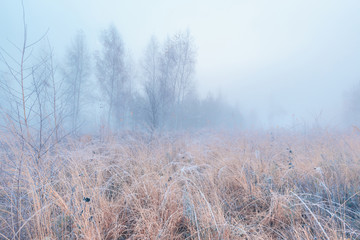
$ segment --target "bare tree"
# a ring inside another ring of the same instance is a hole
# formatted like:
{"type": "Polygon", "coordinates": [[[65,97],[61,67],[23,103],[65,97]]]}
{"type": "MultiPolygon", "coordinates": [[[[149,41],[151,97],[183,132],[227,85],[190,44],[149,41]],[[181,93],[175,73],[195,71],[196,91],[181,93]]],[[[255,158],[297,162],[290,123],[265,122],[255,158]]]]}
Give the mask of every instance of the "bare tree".
{"type": "Polygon", "coordinates": [[[125,112],[131,86],[128,71],[125,62],[124,44],[117,30],[113,24],[101,34],[102,51],[95,54],[96,63],[96,75],[104,98],[108,105],[108,114],[107,121],[109,126],[111,126],[112,118],[115,115],[117,124],[124,120],[126,114],[125,112]]]}
{"type": "Polygon", "coordinates": [[[196,56],[195,47],[191,36],[189,31],[184,32],[180,32],[174,35],[170,42],[172,51],[171,50],[173,65],[173,67],[171,75],[171,79],[173,86],[175,96],[175,100],[176,104],[181,104],[184,100],[186,96],[191,90],[193,86],[193,77],[195,70],[195,60],[196,56]]]}
{"type": "Polygon", "coordinates": [[[195,65],[196,53],[193,41],[189,31],[184,32],[179,32],[165,42],[162,55],[162,63],[161,67],[162,75],[162,81],[165,86],[167,86],[166,91],[168,92],[169,108],[171,119],[169,122],[170,126],[177,128],[182,126],[180,119],[184,112],[183,109],[183,104],[185,99],[194,87],[194,83],[193,78],[195,70],[195,65]]]}
{"type": "Polygon", "coordinates": [[[159,45],[156,39],[152,37],[145,52],[145,56],[142,63],[142,69],[144,80],[143,84],[146,100],[145,112],[146,110],[146,121],[151,131],[153,131],[159,127],[161,119],[161,113],[164,107],[164,103],[162,98],[161,91],[162,87],[164,87],[161,82],[160,67],[160,58],[159,45]]]}
{"type": "Polygon", "coordinates": [[[89,79],[90,73],[90,54],[87,47],[86,42],[85,35],[83,31],[78,31],[72,43],[67,52],[65,65],[63,70],[63,74],[68,88],[68,92],[67,97],[72,129],[76,132],[79,126],[79,120],[84,92],[85,87],[89,79]]]}
{"type": "Polygon", "coordinates": [[[48,41],[44,53],[36,57],[33,51],[40,41],[44,40],[47,33],[37,41],[29,43],[28,38],[24,4],[21,0],[22,5],[23,19],[23,32],[24,36],[20,47],[11,42],[17,52],[11,53],[3,48],[0,48],[0,58],[6,67],[7,71],[0,83],[2,93],[6,96],[7,102],[1,108],[1,116],[4,118],[1,135],[14,137],[11,141],[6,137],[0,140],[0,144],[4,144],[8,146],[8,153],[10,164],[2,173],[13,175],[8,184],[15,186],[15,188],[7,188],[9,192],[7,192],[8,200],[11,204],[11,211],[8,217],[14,228],[10,234],[12,239],[24,239],[29,238],[30,230],[27,223],[30,219],[33,210],[29,204],[31,200],[24,188],[26,185],[25,177],[31,177],[35,185],[39,187],[40,175],[48,173],[40,172],[46,160],[43,156],[58,143],[60,138],[59,133],[59,128],[62,122],[62,118],[61,107],[59,103],[61,96],[59,89],[60,85],[56,78],[56,69],[53,57],[53,50],[48,41]]]}
{"type": "Polygon", "coordinates": [[[144,85],[145,94],[147,99],[148,124],[153,128],[158,128],[162,124],[169,120],[169,126],[178,127],[180,116],[183,112],[182,109],[185,98],[191,93],[194,87],[193,77],[195,68],[195,62],[196,54],[193,41],[189,32],[181,32],[166,40],[160,51],[159,45],[155,39],[151,39],[145,54],[143,65],[144,85]]]}

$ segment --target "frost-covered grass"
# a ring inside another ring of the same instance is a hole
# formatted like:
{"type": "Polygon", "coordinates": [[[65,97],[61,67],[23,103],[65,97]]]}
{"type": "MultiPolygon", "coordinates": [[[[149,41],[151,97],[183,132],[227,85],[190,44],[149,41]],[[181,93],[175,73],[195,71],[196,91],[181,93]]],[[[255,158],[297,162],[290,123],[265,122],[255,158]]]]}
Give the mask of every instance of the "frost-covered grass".
{"type": "Polygon", "coordinates": [[[134,134],[112,137],[102,140],[88,137],[61,143],[39,158],[29,150],[9,137],[2,138],[2,151],[0,157],[0,239],[290,239],[360,239],[360,138],[359,134],[310,133],[306,135],[277,132],[272,134],[260,133],[218,134],[194,134],[158,137],[151,140],[134,134]]]}

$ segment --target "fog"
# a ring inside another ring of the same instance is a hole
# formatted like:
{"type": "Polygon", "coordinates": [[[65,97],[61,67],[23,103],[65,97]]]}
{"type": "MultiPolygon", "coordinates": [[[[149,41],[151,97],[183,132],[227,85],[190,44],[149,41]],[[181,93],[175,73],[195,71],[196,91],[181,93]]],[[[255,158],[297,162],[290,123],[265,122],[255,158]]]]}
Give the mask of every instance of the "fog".
{"type": "Polygon", "coordinates": [[[360,239],[360,0],[177,0],[0,0],[0,239],[215,239],[360,239]]]}
{"type": "MultiPolygon", "coordinates": [[[[65,60],[66,52],[79,30],[83,30],[91,57],[91,81],[96,84],[94,53],[102,50],[101,33],[112,24],[118,31],[123,41],[126,58],[131,62],[134,86],[140,89],[142,84],[141,67],[145,52],[151,38],[155,37],[161,44],[179,32],[189,32],[193,41],[196,58],[193,80],[200,99],[205,99],[210,93],[238,111],[241,116],[234,125],[241,127],[255,127],[260,128],[283,127],[288,128],[298,123],[311,126],[318,125],[325,127],[341,127],[357,123],[358,119],[349,117],[349,104],[357,105],[352,100],[356,94],[353,90],[360,80],[360,14],[360,1],[284,1],[182,1],[134,1],[56,0],[52,1],[40,0],[24,0],[28,38],[30,42],[36,41],[47,32],[46,37],[54,50],[54,57],[57,65],[61,66],[65,60]]],[[[2,0],[0,10],[0,47],[15,56],[14,44],[21,47],[23,39],[22,12],[21,1],[2,0]]],[[[101,102],[96,97],[85,108],[99,124],[102,113],[100,108],[101,102]]],[[[94,87],[90,91],[100,96],[99,87],[94,87]]],[[[84,119],[90,127],[88,115],[84,114],[84,119]]],[[[2,66],[3,72],[7,69],[2,66]]]]}

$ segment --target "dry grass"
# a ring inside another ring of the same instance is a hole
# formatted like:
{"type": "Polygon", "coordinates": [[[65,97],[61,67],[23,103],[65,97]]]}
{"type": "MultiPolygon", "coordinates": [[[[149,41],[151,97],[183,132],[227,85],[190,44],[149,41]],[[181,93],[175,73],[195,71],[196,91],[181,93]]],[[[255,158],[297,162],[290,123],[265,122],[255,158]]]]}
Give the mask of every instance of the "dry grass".
{"type": "Polygon", "coordinates": [[[192,239],[360,239],[360,136],[353,134],[335,134],[323,133],[302,135],[278,132],[273,134],[258,133],[233,135],[227,134],[199,134],[195,136],[161,137],[149,141],[140,136],[112,137],[102,141],[89,138],[80,141],[70,140],[38,159],[29,151],[23,152],[15,140],[3,139],[0,158],[0,239],[192,239]]]}

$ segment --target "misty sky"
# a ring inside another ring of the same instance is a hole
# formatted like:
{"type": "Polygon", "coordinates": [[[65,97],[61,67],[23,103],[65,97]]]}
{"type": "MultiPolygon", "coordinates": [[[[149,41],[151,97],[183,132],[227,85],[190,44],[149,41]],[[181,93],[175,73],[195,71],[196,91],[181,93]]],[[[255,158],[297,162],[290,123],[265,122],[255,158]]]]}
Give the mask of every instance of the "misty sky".
{"type": "MultiPolygon", "coordinates": [[[[287,0],[235,0],[214,1],[204,0],[183,0],[179,1],[151,0],[101,0],[25,0],[26,13],[30,41],[38,38],[49,28],[49,38],[56,51],[58,59],[62,60],[66,48],[70,43],[77,30],[81,29],[86,33],[88,44],[91,50],[99,49],[99,33],[113,23],[117,27],[134,61],[139,61],[152,34],[161,40],[178,31],[189,29],[195,40],[198,49],[197,70],[196,77],[200,94],[204,96],[211,90],[216,96],[219,92],[228,101],[238,105],[245,115],[257,116],[260,122],[266,125],[288,124],[293,117],[311,122],[322,113],[321,118],[323,124],[339,124],[344,93],[355,86],[360,79],[360,1],[306,0],[291,1],[287,0]]],[[[0,46],[6,49],[11,47],[8,39],[19,45],[22,40],[21,9],[20,0],[0,0],[0,46]]]]}

